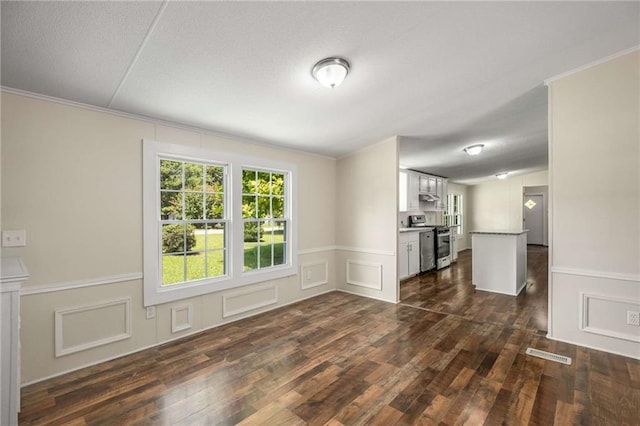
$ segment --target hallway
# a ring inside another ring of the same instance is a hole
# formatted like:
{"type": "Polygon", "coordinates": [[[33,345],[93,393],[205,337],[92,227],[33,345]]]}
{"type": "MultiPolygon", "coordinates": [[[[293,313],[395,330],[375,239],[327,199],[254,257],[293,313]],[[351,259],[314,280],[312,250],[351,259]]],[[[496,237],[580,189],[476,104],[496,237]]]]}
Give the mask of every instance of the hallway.
{"type": "Polygon", "coordinates": [[[548,247],[529,245],[527,254],[528,272],[526,288],[516,297],[475,290],[471,283],[472,271],[472,250],[460,251],[458,261],[448,268],[424,273],[400,282],[400,303],[434,312],[455,315],[465,319],[524,330],[545,336],[547,329],[548,319],[548,247]]]}

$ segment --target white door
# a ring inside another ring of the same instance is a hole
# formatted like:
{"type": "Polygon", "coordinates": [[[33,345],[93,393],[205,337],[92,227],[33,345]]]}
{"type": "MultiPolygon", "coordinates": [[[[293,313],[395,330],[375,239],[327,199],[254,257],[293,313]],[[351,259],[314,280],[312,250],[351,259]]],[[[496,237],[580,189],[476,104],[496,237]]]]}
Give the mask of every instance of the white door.
{"type": "Polygon", "coordinates": [[[527,237],[527,243],[531,244],[544,245],[544,235],[543,218],[544,216],[543,195],[529,195],[525,194],[524,199],[524,228],[529,230],[527,237]]]}

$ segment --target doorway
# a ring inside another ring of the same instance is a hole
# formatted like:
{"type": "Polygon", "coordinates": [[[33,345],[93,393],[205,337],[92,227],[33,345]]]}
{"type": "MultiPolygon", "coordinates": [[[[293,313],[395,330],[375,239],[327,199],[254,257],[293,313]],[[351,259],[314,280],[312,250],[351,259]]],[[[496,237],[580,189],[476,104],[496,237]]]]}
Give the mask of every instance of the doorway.
{"type": "Polygon", "coordinates": [[[539,245],[548,246],[548,209],[547,205],[548,193],[548,185],[541,186],[523,187],[523,194],[522,204],[523,214],[523,228],[530,230],[527,234],[527,244],[532,245],[539,245]]]}
{"type": "Polygon", "coordinates": [[[543,245],[543,195],[526,195],[524,205],[524,228],[530,230],[527,234],[527,244],[543,245]]]}

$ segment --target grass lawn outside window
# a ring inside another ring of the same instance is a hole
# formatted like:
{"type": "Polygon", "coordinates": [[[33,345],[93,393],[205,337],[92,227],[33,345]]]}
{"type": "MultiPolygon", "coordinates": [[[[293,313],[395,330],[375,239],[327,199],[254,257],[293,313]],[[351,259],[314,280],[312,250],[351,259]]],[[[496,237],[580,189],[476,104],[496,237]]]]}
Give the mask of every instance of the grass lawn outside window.
{"type": "MultiPolygon", "coordinates": [[[[205,278],[205,241],[206,235],[201,231],[196,231],[196,243],[191,254],[185,257],[181,255],[171,256],[165,256],[163,262],[163,277],[166,283],[180,283],[184,281],[184,262],[187,262],[187,280],[205,278]]],[[[218,276],[224,274],[223,251],[210,252],[206,263],[208,268],[208,276],[218,276]]],[[[256,269],[258,261],[258,242],[252,243],[246,242],[244,250],[245,270],[256,269]]],[[[282,255],[283,245],[283,233],[265,233],[262,237],[261,243],[273,243],[274,256],[282,255]]],[[[208,245],[223,246],[224,235],[220,233],[210,234],[208,236],[208,245]]],[[[272,245],[260,245],[260,257],[264,258],[270,255],[272,245]]]]}

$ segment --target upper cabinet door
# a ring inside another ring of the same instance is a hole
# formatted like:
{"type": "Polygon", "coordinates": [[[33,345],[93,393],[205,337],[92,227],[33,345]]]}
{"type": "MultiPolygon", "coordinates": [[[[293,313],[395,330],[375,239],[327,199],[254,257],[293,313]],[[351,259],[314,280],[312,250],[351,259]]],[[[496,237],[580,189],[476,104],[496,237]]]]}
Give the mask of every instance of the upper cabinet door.
{"type": "Polygon", "coordinates": [[[447,210],[448,192],[448,180],[443,178],[437,178],[437,195],[439,199],[436,203],[436,210],[444,211],[447,210]]]}
{"type": "Polygon", "coordinates": [[[419,181],[420,186],[419,187],[419,193],[435,194],[437,190],[436,178],[431,176],[420,176],[419,181]]]}
{"type": "Polygon", "coordinates": [[[419,200],[419,181],[420,177],[416,174],[410,173],[408,175],[407,198],[407,211],[417,211],[420,209],[419,200]]]}
{"type": "Polygon", "coordinates": [[[419,199],[419,175],[413,173],[401,171],[399,174],[399,212],[417,211],[420,210],[419,199]]]}

